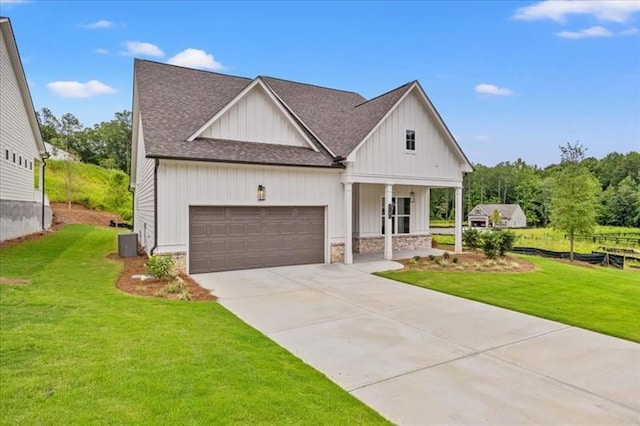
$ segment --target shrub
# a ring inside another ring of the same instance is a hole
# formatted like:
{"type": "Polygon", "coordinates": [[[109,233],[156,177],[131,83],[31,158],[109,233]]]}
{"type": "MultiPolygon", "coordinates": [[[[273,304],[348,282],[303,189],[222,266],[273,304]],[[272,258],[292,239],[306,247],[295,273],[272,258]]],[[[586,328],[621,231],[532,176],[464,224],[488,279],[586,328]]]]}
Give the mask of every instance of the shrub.
{"type": "Polygon", "coordinates": [[[429,260],[433,261],[437,258],[433,255],[429,255],[428,258],[429,260]]]}
{"type": "Polygon", "coordinates": [[[147,274],[155,277],[159,279],[167,278],[172,276],[172,270],[174,265],[174,261],[172,257],[167,255],[155,255],[150,257],[147,266],[147,274]]]}
{"type": "Polygon", "coordinates": [[[173,294],[177,294],[182,292],[186,290],[186,284],[181,278],[177,277],[176,278],[166,285],[164,291],[165,289],[166,293],[173,294]]]}
{"type": "Polygon", "coordinates": [[[450,258],[450,254],[449,253],[445,251],[443,254],[443,259],[448,260],[450,258]]]}
{"type": "Polygon", "coordinates": [[[455,264],[457,264],[459,261],[458,257],[453,257],[452,262],[455,264]]]}
{"type": "Polygon", "coordinates": [[[500,231],[498,239],[499,239],[499,256],[505,256],[506,252],[511,250],[515,241],[517,237],[516,234],[510,231],[500,231]]]}
{"type": "Polygon", "coordinates": [[[412,259],[417,262],[418,262],[422,259],[421,258],[420,256],[413,256],[413,258],[412,259]]]}
{"type": "Polygon", "coordinates": [[[495,259],[498,255],[500,251],[499,250],[500,240],[499,236],[497,232],[489,232],[491,233],[486,233],[482,235],[482,248],[485,255],[488,259],[495,259]]]}
{"type": "Polygon", "coordinates": [[[463,233],[462,237],[463,243],[465,246],[471,249],[476,249],[480,247],[482,243],[481,238],[481,233],[477,229],[471,228],[467,228],[463,233]]]}

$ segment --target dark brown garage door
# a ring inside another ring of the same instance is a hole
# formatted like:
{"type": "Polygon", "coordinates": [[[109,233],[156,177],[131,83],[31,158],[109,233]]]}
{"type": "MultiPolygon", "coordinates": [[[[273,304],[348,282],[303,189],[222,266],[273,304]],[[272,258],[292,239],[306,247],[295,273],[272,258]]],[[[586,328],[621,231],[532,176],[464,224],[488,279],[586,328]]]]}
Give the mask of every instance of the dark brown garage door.
{"type": "Polygon", "coordinates": [[[190,207],[189,268],[190,273],[208,272],[324,262],[324,207],[206,207],[190,207]]]}

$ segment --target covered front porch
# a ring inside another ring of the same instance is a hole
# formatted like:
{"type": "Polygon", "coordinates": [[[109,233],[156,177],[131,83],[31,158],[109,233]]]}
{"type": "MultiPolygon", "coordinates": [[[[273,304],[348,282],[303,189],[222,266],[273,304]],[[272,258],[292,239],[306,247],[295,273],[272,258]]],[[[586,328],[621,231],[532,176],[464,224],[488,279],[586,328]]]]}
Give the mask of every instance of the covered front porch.
{"type": "Polygon", "coordinates": [[[450,185],[445,182],[425,182],[421,180],[402,180],[397,182],[385,183],[361,181],[343,182],[345,212],[345,225],[344,264],[351,264],[355,261],[388,260],[442,254],[441,250],[432,249],[429,218],[430,206],[430,189],[435,188],[455,188],[455,253],[462,252],[462,187],[461,182],[450,185]]]}

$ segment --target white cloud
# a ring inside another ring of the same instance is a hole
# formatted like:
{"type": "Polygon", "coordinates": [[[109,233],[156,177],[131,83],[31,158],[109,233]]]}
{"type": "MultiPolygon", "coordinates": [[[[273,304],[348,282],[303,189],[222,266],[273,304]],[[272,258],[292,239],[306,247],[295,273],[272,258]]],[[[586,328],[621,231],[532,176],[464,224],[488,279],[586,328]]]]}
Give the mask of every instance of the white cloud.
{"type": "Polygon", "coordinates": [[[572,39],[577,39],[597,37],[611,37],[613,34],[607,29],[601,26],[594,26],[589,28],[581,30],[575,31],[562,31],[556,34],[560,37],[572,39]]]}
{"type": "Polygon", "coordinates": [[[87,24],[80,24],[78,25],[82,28],[89,29],[107,29],[112,28],[116,25],[112,22],[107,20],[100,20],[95,22],[87,24]]]}
{"type": "Polygon", "coordinates": [[[482,83],[484,84],[479,84],[475,86],[474,90],[478,93],[503,96],[514,94],[511,89],[499,87],[492,84],[482,83]]]}
{"type": "Polygon", "coordinates": [[[489,141],[490,139],[491,138],[487,135],[481,134],[483,135],[477,135],[475,138],[476,140],[481,141],[489,141]]]}
{"type": "Polygon", "coordinates": [[[223,65],[214,59],[213,55],[199,49],[188,48],[172,57],[168,61],[169,64],[182,66],[191,68],[212,70],[214,71],[223,69],[223,65]]]}
{"type": "Polygon", "coordinates": [[[0,4],[5,5],[11,5],[24,4],[29,3],[29,0],[0,0],[0,4]]]}
{"type": "Polygon", "coordinates": [[[560,22],[566,21],[567,16],[576,14],[591,15],[601,21],[606,21],[622,23],[628,21],[632,15],[640,10],[640,1],[636,0],[617,1],[599,0],[545,0],[528,6],[517,9],[513,18],[523,20],[528,20],[549,19],[560,22]]]}
{"type": "Polygon", "coordinates": [[[46,85],[49,90],[62,97],[71,98],[87,98],[95,96],[116,93],[115,89],[97,80],[93,80],[83,83],[76,81],[57,81],[49,83],[46,85]]]}
{"type": "Polygon", "coordinates": [[[95,50],[94,48],[94,53],[100,54],[103,55],[107,55],[111,52],[107,49],[101,48],[96,48],[95,50]]]}
{"type": "Polygon", "coordinates": [[[121,53],[130,56],[142,55],[146,56],[157,57],[163,57],[164,53],[159,47],[153,44],[144,42],[134,41],[129,41],[125,43],[125,45],[127,50],[121,53]]]}
{"type": "Polygon", "coordinates": [[[637,27],[634,26],[626,30],[621,32],[620,35],[626,36],[630,35],[634,35],[640,33],[640,32],[637,27]]]}

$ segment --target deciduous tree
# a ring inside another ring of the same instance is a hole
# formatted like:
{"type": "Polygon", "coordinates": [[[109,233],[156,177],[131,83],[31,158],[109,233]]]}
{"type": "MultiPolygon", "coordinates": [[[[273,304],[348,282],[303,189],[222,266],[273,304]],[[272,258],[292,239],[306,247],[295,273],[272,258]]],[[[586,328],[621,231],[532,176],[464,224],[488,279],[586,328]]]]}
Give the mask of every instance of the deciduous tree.
{"type": "Polygon", "coordinates": [[[567,233],[570,241],[570,261],[574,260],[574,242],[576,234],[588,234],[592,232],[596,222],[596,207],[600,185],[586,167],[580,163],[584,156],[586,149],[578,143],[574,145],[568,143],[561,147],[561,167],[553,175],[551,189],[551,223],[554,228],[567,233]]]}

